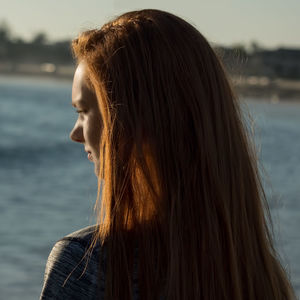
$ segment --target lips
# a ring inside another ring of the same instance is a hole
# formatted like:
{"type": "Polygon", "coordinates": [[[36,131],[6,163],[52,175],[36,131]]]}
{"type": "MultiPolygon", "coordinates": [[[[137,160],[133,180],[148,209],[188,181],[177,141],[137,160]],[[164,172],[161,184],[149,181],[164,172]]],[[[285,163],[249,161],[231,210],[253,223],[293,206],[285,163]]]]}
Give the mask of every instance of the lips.
{"type": "Polygon", "coordinates": [[[91,161],[93,161],[93,157],[92,156],[91,151],[85,150],[87,153],[87,158],[91,161]]]}
{"type": "Polygon", "coordinates": [[[92,158],[91,151],[90,153],[89,151],[87,156],[90,161],[93,161],[93,156],[92,158]]]}

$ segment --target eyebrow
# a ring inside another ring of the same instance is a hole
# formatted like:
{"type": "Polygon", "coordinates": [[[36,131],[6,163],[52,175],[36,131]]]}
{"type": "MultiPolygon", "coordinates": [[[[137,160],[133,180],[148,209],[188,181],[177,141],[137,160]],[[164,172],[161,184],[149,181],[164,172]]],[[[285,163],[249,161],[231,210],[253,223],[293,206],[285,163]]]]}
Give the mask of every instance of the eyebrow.
{"type": "Polygon", "coordinates": [[[74,107],[81,106],[85,104],[85,101],[82,99],[76,101],[75,102],[71,101],[71,105],[74,107]]]}

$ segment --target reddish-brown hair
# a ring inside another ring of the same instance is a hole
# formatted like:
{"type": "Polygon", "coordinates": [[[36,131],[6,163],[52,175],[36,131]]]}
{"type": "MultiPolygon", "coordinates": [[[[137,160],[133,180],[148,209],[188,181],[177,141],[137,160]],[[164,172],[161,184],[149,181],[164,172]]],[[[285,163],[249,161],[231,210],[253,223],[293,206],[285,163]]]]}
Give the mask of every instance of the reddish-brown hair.
{"type": "Polygon", "coordinates": [[[97,202],[100,207],[99,195],[102,191],[99,219],[100,226],[96,238],[108,245],[106,284],[106,299],[132,299],[132,279],[135,249],[137,245],[139,291],[141,299],[159,299],[160,295],[173,300],[220,299],[240,300],[291,299],[295,297],[290,283],[273,247],[269,226],[271,222],[267,204],[258,171],[257,160],[253,146],[249,139],[238,104],[221,63],[205,38],[191,24],[168,12],[152,9],[144,9],[123,14],[104,25],[100,30],[91,30],[83,33],[71,43],[78,62],[84,61],[88,69],[88,79],[96,93],[103,121],[100,151],[101,161],[97,202]]]}

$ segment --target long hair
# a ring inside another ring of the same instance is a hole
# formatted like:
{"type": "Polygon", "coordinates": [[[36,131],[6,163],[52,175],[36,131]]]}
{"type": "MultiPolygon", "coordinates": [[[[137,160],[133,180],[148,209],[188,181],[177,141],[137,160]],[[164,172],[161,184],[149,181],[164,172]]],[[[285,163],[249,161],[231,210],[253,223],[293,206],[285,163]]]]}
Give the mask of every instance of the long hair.
{"type": "Polygon", "coordinates": [[[71,45],[78,62],[85,61],[88,71],[88,79],[96,94],[103,121],[100,149],[100,171],[96,207],[99,211],[99,229],[95,239],[106,243],[108,251],[105,282],[106,299],[131,299],[136,279],[141,299],[157,299],[161,296],[171,300],[222,299],[239,300],[294,299],[294,292],[273,246],[271,231],[269,227],[271,220],[259,173],[256,154],[240,111],[237,98],[234,94],[221,62],[207,41],[195,27],[179,17],[164,11],[153,9],[126,12],[98,29],[83,32],[71,45]],[[136,252],[139,260],[135,264],[136,252]]]}

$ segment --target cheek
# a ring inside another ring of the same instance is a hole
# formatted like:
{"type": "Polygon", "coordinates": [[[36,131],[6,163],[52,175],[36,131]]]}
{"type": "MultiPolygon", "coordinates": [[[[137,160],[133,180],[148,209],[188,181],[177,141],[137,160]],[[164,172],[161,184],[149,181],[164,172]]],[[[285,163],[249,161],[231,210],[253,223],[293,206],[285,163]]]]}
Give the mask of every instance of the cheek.
{"type": "MultiPolygon", "coordinates": [[[[101,127],[99,123],[98,119],[94,118],[89,118],[91,119],[87,122],[86,135],[87,133],[87,138],[92,146],[96,148],[100,147],[99,146],[100,137],[101,131],[101,127]]],[[[98,152],[98,149],[97,150],[98,152]]]]}

